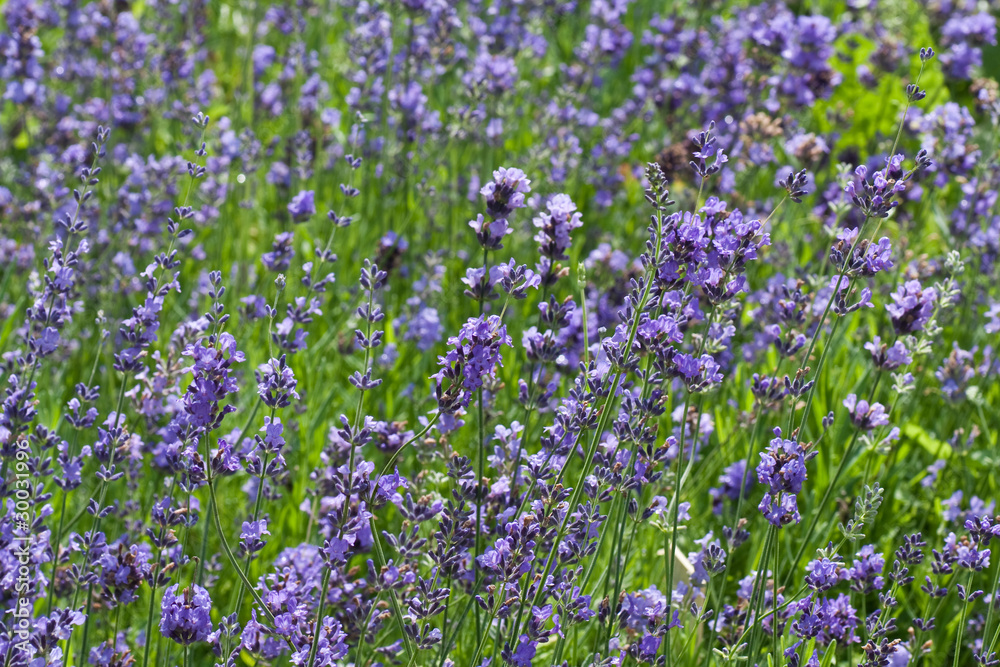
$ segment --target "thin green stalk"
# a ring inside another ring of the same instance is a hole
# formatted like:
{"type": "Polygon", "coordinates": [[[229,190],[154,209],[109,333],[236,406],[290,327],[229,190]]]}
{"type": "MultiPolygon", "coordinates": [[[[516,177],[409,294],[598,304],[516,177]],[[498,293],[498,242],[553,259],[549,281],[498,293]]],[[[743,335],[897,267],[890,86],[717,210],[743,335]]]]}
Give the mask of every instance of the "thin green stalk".
{"type": "MultiPolygon", "coordinates": [[[[473,571],[482,552],[482,518],[483,492],[482,484],[485,468],[485,414],[483,400],[483,389],[481,385],[478,390],[478,433],[476,495],[475,533],[473,565],[473,571]]],[[[481,615],[478,605],[475,611],[476,636],[481,637],[481,615]]],[[[483,254],[484,279],[488,280],[489,273],[488,264],[488,249],[484,247],[483,254]]],[[[484,309],[483,297],[480,296],[478,305],[480,318],[484,309]]]]}
{"type": "MultiPolygon", "coordinates": [[[[478,593],[483,583],[483,579],[479,577],[474,585],[465,607],[459,617],[451,636],[450,640],[442,643],[442,650],[439,659],[439,667],[443,667],[450,649],[455,644],[462,625],[469,611],[475,602],[475,597],[478,593]]],[[[442,630],[447,631],[446,624],[442,630]]]]}
{"type": "MultiPolygon", "coordinates": [[[[479,660],[489,636],[489,629],[496,617],[499,607],[503,602],[502,591],[498,591],[501,595],[493,609],[491,609],[486,625],[485,631],[480,638],[477,648],[469,665],[476,666],[479,664],[479,660]]],[[[497,638],[496,642],[499,642],[500,634],[500,629],[498,626],[497,633],[497,638]]]]}
{"type": "MultiPolygon", "coordinates": [[[[629,499],[626,493],[619,501],[617,524],[617,532],[611,547],[611,561],[609,565],[609,576],[607,580],[612,582],[612,592],[610,600],[617,604],[623,579],[624,569],[627,564],[628,555],[628,549],[622,550],[626,525],[628,521],[628,507],[629,499]]],[[[611,633],[615,624],[616,616],[612,616],[609,620],[607,641],[611,640],[611,633]]],[[[633,522],[633,526],[638,525],[633,522]]]]}
{"type": "Polygon", "coordinates": [[[748,453],[745,466],[743,478],[740,480],[739,491],[734,522],[734,538],[741,517],[741,513],[746,493],[746,479],[753,464],[753,459],[757,451],[757,439],[763,420],[763,404],[759,402],[755,413],[754,427],[752,431],[748,447],[748,453]]]}
{"type": "MultiPolygon", "coordinates": [[[[710,667],[714,658],[714,648],[718,634],[718,614],[714,614],[709,624],[710,630],[708,641],[704,643],[706,657],[705,662],[706,666],[710,667]]],[[[720,599],[725,587],[725,579],[724,575],[713,577],[710,581],[705,603],[705,609],[710,610],[713,597],[720,599]],[[716,579],[722,578],[722,582],[720,586],[716,586],[716,579]]]]}
{"type": "MultiPolygon", "coordinates": [[[[393,609],[393,613],[405,647],[405,652],[407,657],[413,653],[414,649],[411,644],[409,636],[406,632],[403,623],[403,614],[395,590],[389,588],[390,599],[393,609]]],[[[373,517],[369,522],[372,530],[372,538],[375,548],[375,552],[377,557],[376,564],[380,570],[387,564],[381,543],[381,539],[378,534],[373,517]]]]}
{"type": "Polygon", "coordinates": [[[86,605],[87,613],[83,628],[83,632],[78,663],[82,666],[86,664],[85,658],[87,657],[88,653],[87,649],[89,645],[88,641],[90,625],[90,611],[93,601],[93,581],[88,585],[87,594],[87,601],[86,605]]]}
{"type": "MultiPolygon", "coordinates": [[[[673,498],[671,502],[672,516],[672,524],[670,534],[669,549],[664,550],[665,590],[669,596],[674,588],[674,571],[677,530],[679,518],[679,504],[681,485],[681,466],[683,458],[687,425],[687,416],[691,394],[689,390],[685,395],[681,418],[681,436],[678,448],[675,470],[673,498]]],[[[669,631],[664,642],[665,657],[668,667],[672,664],[672,655],[669,649],[669,631]]],[[[672,605],[668,603],[667,607],[668,623],[672,605]]],[[[691,427],[697,429],[697,423],[691,427]]]]}
{"type": "MultiPolygon", "coordinates": [[[[990,590],[990,603],[988,607],[987,613],[983,627],[983,632],[984,638],[988,633],[994,612],[994,604],[997,599],[998,585],[1000,585],[1000,567],[997,567],[990,590]]],[[[989,655],[987,651],[984,655],[989,655]]]]}
{"type": "MultiPolygon", "coordinates": [[[[47,605],[47,614],[51,615],[52,609],[54,604],[57,570],[59,562],[59,551],[64,528],[68,491],[64,489],[62,493],[60,516],[56,533],[53,542],[53,559],[47,605]]],[[[79,434],[79,429],[75,429],[72,441],[70,445],[68,454],[70,461],[75,456],[76,446],[79,434]]]]}
{"type": "MultiPolygon", "coordinates": [[[[444,636],[446,636],[448,625],[448,618],[450,609],[451,595],[451,591],[449,591],[449,596],[446,602],[441,625],[441,631],[444,636]]],[[[442,664],[446,656],[446,642],[442,640],[438,659],[442,664]]]]}
{"type": "MultiPolygon", "coordinates": [[[[439,417],[439,413],[435,413],[424,428],[418,433],[414,435],[409,439],[391,455],[376,479],[382,478],[392,466],[401,453],[410,445],[424,436],[433,426],[439,417]]],[[[358,649],[358,664],[363,665],[361,648],[364,646],[365,639],[363,634],[358,649]]],[[[370,524],[375,536],[375,516],[370,517],[370,524]]],[[[369,504],[371,504],[375,490],[373,487],[371,497],[369,497],[369,504]]],[[[369,618],[375,607],[375,603],[373,603],[372,608],[369,612],[369,618]]],[[[324,585],[324,599],[326,594],[324,585]]],[[[376,604],[378,597],[376,596],[376,604]]]]}
{"type": "MultiPolygon", "coordinates": [[[[972,592],[972,582],[976,571],[970,570],[965,589],[966,598],[962,606],[962,610],[960,616],[959,626],[957,630],[957,637],[954,645],[955,647],[952,667],[958,667],[962,643],[968,611],[970,605],[968,597],[972,592]]],[[[992,607],[995,601],[991,600],[989,605],[992,607]]]]}
{"type": "MultiPolygon", "coordinates": [[[[80,664],[84,664],[84,658],[88,655],[87,650],[89,646],[89,628],[90,624],[93,587],[92,581],[88,586],[88,592],[82,640],[80,664]]],[[[92,536],[98,534],[102,518],[102,510],[110,482],[106,478],[101,484],[97,502],[98,511],[91,532],[92,536]]],[[[128,374],[124,373],[117,401],[114,429],[117,429],[121,418],[121,410],[124,402],[125,388],[127,384],[128,374]]],[[[109,474],[113,471],[117,444],[112,442],[109,454],[109,463],[107,469],[109,474]]],[[[85,560],[84,567],[89,567],[89,549],[85,560]]]]}
{"type": "MultiPolygon", "coordinates": [[[[59,559],[59,548],[65,527],[65,517],[68,494],[67,490],[63,490],[58,528],[53,541],[53,562],[47,606],[47,615],[51,614],[54,604],[55,584],[59,559]]],[[[97,352],[87,382],[88,387],[92,385],[103,349],[103,337],[99,343],[97,352]]],[[[80,429],[74,428],[73,438],[68,451],[68,458],[72,459],[76,454],[76,446],[78,442],[80,429]]]]}
{"type": "Polygon", "coordinates": [[[362,627],[362,632],[357,649],[355,665],[362,667],[365,665],[364,654],[364,649],[367,644],[367,631],[371,623],[372,615],[376,608],[380,594],[377,594],[366,616],[364,625],[362,627]]]}
{"type": "Polygon", "coordinates": [[[271,622],[274,623],[274,616],[256,591],[254,587],[240,567],[236,558],[230,547],[223,531],[219,514],[219,505],[216,496],[214,485],[214,479],[208,484],[212,501],[212,514],[219,537],[225,553],[231,564],[244,585],[250,592],[255,601],[271,622]]]}
{"type": "Polygon", "coordinates": [[[327,595],[329,587],[330,576],[332,569],[331,567],[325,567],[323,575],[315,627],[308,660],[306,665],[313,665],[315,662],[323,620],[323,614],[327,595]]]}
{"type": "Polygon", "coordinates": [[[776,530],[775,534],[773,550],[773,586],[772,601],[773,611],[771,624],[772,644],[772,658],[774,667],[782,667],[782,655],[779,649],[779,637],[778,598],[778,583],[780,580],[779,573],[780,559],[780,531],[776,530]]]}
{"type": "MultiPolygon", "coordinates": [[[[625,546],[624,553],[621,564],[617,566],[615,582],[612,595],[611,600],[617,601],[624,585],[624,576],[629,560],[636,535],[641,522],[635,519],[629,519],[632,523],[632,529],[627,543],[625,546]]],[[[616,630],[620,627],[618,617],[616,616],[610,619],[607,637],[603,645],[609,646],[616,630]]],[[[624,530],[620,530],[617,545],[620,549],[621,541],[624,537],[624,530]]],[[[625,520],[621,521],[624,525],[625,520]]]]}
{"type": "MultiPolygon", "coordinates": [[[[530,421],[534,407],[534,381],[537,365],[533,360],[529,368],[527,384],[528,388],[528,399],[524,406],[524,423],[521,437],[518,441],[518,446],[516,450],[512,469],[511,490],[511,498],[515,497],[519,479],[519,469],[525,442],[530,436],[530,421]]],[[[548,285],[543,287],[541,303],[547,302],[548,285]]],[[[541,309],[536,318],[536,327],[541,326],[541,309]]]]}
{"type": "MultiPolygon", "coordinates": [[[[207,557],[207,549],[210,526],[210,522],[205,519],[203,526],[203,531],[199,556],[196,572],[195,580],[198,585],[202,585],[205,566],[205,561],[207,557]]],[[[211,506],[208,510],[211,511],[211,506]]]]}
{"type": "MultiPolygon", "coordinates": [[[[265,486],[265,475],[269,461],[269,455],[265,453],[259,477],[254,509],[252,516],[252,521],[257,522],[259,518],[262,506],[265,486]]],[[[237,594],[236,603],[234,607],[234,612],[238,613],[242,606],[245,596],[245,592],[241,586],[237,594]]],[[[248,553],[245,559],[244,566],[244,571],[249,574],[252,562],[252,554],[248,553]]],[[[272,408],[272,420],[274,411],[272,408]]],[[[206,539],[203,545],[208,543],[206,539]]]]}
{"type": "MultiPolygon", "coordinates": [[[[738,640],[732,646],[739,646],[743,645],[748,636],[764,619],[755,617],[746,624],[738,640]]],[[[777,607],[778,612],[787,608],[797,601],[801,600],[807,589],[807,585],[803,584],[793,596],[789,596],[788,599],[777,607]]],[[[755,585],[757,581],[755,577],[755,585]]],[[[767,616],[771,615],[768,612],[767,616]]]]}
{"type": "MultiPolygon", "coordinates": [[[[539,581],[532,606],[537,606],[544,590],[544,583],[555,561],[555,556],[568,528],[572,511],[577,505],[583,490],[583,481],[592,463],[601,436],[606,428],[612,402],[616,395],[616,391],[625,372],[624,368],[617,368],[610,384],[591,443],[585,455],[581,476],[573,490],[566,514],[558,530],[539,581]]],[[[641,314],[645,311],[648,303],[653,280],[653,272],[659,263],[663,234],[663,218],[662,211],[658,211],[656,218],[656,230],[654,242],[655,254],[651,266],[647,268],[641,295],[635,311],[635,316],[624,349],[626,354],[630,354],[636,338],[641,314]]],[[[514,632],[519,632],[520,622],[524,607],[524,603],[520,604],[514,632]]],[[[555,484],[560,484],[568,466],[564,466],[557,474],[555,484]]],[[[579,441],[579,433],[575,441],[579,441]]]]}
{"type": "Polygon", "coordinates": [[[749,651],[747,655],[748,660],[753,661],[757,657],[759,650],[759,641],[762,628],[761,610],[766,596],[767,565],[778,529],[773,524],[769,524],[768,530],[758,563],[759,567],[754,586],[751,593],[750,608],[753,612],[755,622],[750,636],[749,651]]]}
{"type": "MultiPolygon", "coordinates": [[[[687,428],[687,415],[690,403],[691,391],[686,391],[681,418],[681,436],[678,447],[677,463],[675,471],[673,498],[671,504],[672,518],[670,546],[669,551],[664,553],[667,591],[673,591],[674,570],[680,507],[680,494],[694,461],[694,450],[682,475],[681,470],[681,464],[683,460],[687,428]]],[[[691,427],[693,440],[696,436],[701,414],[701,408],[699,403],[698,415],[691,427]]],[[[672,662],[672,658],[669,652],[669,639],[664,642],[664,647],[667,652],[666,661],[669,666],[672,662]]],[[[707,337],[707,331],[699,346],[696,357],[701,357],[707,337]]],[[[716,306],[713,304],[707,318],[709,325],[714,318],[716,306]]]]}
{"type": "MultiPolygon", "coordinates": [[[[849,443],[832,478],[826,488],[819,504],[813,512],[809,527],[801,543],[789,572],[795,571],[808,546],[822,514],[822,508],[825,507],[835,487],[854,453],[854,449],[861,433],[861,427],[856,427],[849,443]]],[[[869,395],[869,402],[873,399],[881,378],[883,374],[879,372],[876,377],[869,395]]]]}
{"type": "MultiPolygon", "coordinates": [[[[212,475],[207,441],[206,444],[206,457],[207,485],[209,489],[211,502],[210,509],[223,550],[242,583],[250,593],[254,600],[270,622],[274,625],[275,619],[273,614],[264,602],[247,576],[241,568],[235,555],[230,547],[221,523],[218,500],[216,495],[215,480],[212,475]]],[[[294,651],[294,648],[286,637],[286,642],[294,651]]]]}
{"type": "MultiPolygon", "coordinates": [[[[834,300],[840,292],[839,288],[855,249],[866,235],[865,228],[871,216],[871,212],[866,212],[865,218],[859,228],[857,237],[846,256],[834,289],[812,338],[807,352],[804,359],[808,362],[834,300]]],[[[898,125],[894,142],[889,154],[889,159],[891,159],[898,145],[902,130],[911,103],[908,95],[903,113],[898,125]]],[[[800,432],[804,426],[809,415],[815,390],[819,383],[816,381],[808,392],[806,404],[799,425],[800,432]]],[[[815,372],[818,379],[826,357],[826,347],[815,372]]],[[[876,236],[884,219],[880,218],[871,238],[876,236]]],[[[922,61],[915,83],[919,83],[924,67],[922,61]]],[[[847,290],[849,292],[854,283],[853,279],[849,279],[847,290]]]]}
{"type": "MultiPolygon", "coordinates": [[[[935,599],[928,596],[920,617],[926,621],[929,618],[935,618],[945,600],[949,598],[949,595],[945,595],[944,597],[938,598],[932,614],[929,617],[931,602],[935,599]]],[[[955,570],[948,579],[944,587],[951,591],[951,585],[958,574],[955,570]]],[[[915,659],[919,661],[921,654],[915,653],[910,656],[911,661],[915,659]]],[[[915,633],[914,638],[918,641],[921,630],[917,629],[915,633]]]]}
{"type": "MultiPolygon", "coordinates": [[[[160,573],[159,569],[164,549],[164,547],[160,545],[151,572],[150,595],[150,602],[147,614],[147,619],[145,635],[145,642],[142,666],[147,667],[151,649],[153,633],[152,632],[156,595],[160,573]]],[[[174,475],[167,496],[171,498],[178,478],[174,475]]],[[[158,540],[162,545],[165,535],[165,528],[161,528],[158,540]]],[[[207,519],[205,524],[208,525],[207,519]]]]}

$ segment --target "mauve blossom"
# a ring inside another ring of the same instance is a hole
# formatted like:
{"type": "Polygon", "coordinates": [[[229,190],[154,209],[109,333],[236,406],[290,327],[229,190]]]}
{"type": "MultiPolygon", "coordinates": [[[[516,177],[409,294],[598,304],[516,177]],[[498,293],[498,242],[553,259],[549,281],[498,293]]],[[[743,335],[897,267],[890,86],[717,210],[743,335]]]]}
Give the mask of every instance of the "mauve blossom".
{"type": "Polygon", "coordinates": [[[761,460],[756,469],[758,481],[766,486],[765,495],[758,507],[770,523],[779,527],[792,522],[797,523],[800,519],[796,498],[807,476],[805,450],[797,441],[783,438],[780,429],[775,428],[776,437],[771,440],[767,451],[761,453],[761,460]]]}
{"type": "Polygon", "coordinates": [[[174,584],[164,591],[161,603],[161,616],[159,626],[161,634],[171,640],[183,645],[207,641],[213,630],[210,614],[212,607],[212,602],[207,590],[195,584],[190,585],[178,593],[179,584],[174,584]]]}
{"type": "Polygon", "coordinates": [[[316,209],[314,199],[314,191],[310,190],[304,190],[295,195],[286,207],[294,222],[303,222],[307,220],[316,213],[316,209]]]}

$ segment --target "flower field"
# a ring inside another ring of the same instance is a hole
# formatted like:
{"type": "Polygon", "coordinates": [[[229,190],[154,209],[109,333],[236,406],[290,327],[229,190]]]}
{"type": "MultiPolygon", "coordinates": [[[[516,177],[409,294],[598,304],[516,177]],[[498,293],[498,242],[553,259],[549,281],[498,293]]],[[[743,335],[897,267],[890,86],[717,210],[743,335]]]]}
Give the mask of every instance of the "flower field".
{"type": "Polygon", "coordinates": [[[984,0],[711,0],[690,4],[632,0],[0,0],[0,555],[1,667],[399,666],[404,667],[944,667],[1000,665],[1000,562],[990,554],[999,535],[1000,335],[1000,6],[984,0]]]}

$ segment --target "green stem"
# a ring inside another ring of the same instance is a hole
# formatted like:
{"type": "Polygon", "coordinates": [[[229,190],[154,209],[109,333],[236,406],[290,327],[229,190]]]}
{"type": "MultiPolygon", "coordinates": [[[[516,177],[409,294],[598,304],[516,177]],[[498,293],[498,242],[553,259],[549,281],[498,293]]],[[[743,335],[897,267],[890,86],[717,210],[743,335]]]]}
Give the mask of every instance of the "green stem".
{"type": "MultiPolygon", "coordinates": [[[[200,552],[195,579],[198,585],[202,584],[205,566],[205,562],[207,555],[207,549],[210,526],[210,522],[205,519],[203,526],[203,532],[200,552]]],[[[210,506],[212,501],[210,500],[210,506]]],[[[209,509],[211,512],[211,507],[209,509]]]]}
{"type": "MultiPolygon", "coordinates": [[[[443,642],[441,654],[439,657],[439,667],[441,667],[445,664],[447,655],[450,649],[455,643],[462,625],[470,610],[475,601],[475,597],[483,584],[482,578],[476,580],[465,607],[460,615],[450,638],[447,642],[443,642]]],[[[444,631],[448,627],[444,625],[444,631]]]]}
{"type": "MultiPolygon", "coordinates": [[[[984,625],[983,626],[983,633],[984,639],[988,634],[989,628],[991,624],[992,618],[994,611],[994,606],[998,589],[998,584],[1000,584],[1000,567],[997,567],[990,590],[990,601],[984,625]]],[[[984,655],[988,656],[989,652],[984,652],[984,655]]]]}
{"type": "Polygon", "coordinates": [[[89,640],[88,641],[91,616],[90,611],[93,600],[93,581],[88,585],[87,594],[87,602],[86,607],[88,612],[85,619],[84,624],[79,657],[79,665],[85,665],[88,652],[89,640]]]}
{"type": "MultiPolygon", "coordinates": [[[[411,645],[409,637],[405,630],[402,610],[395,590],[390,588],[389,591],[391,603],[393,608],[394,616],[404,644],[407,658],[415,651],[411,645]]],[[[376,563],[380,571],[387,563],[384,554],[379,535],[373,518],[371,518],[370,523],[375,551],[377,558],[376,563]]]]}
{"type": "Polygon", "coordinates": [[[773,610],[771,631],[772,637],[772,659],[775,667],[782,667],[782,655],[779,649],[779,636],[778,632],[779,628],[778,607],[778,582],[780,581],[779,574],[780,531],[775,531],[773,551],[773,585],[774,589],[772,595],[773,610]]]}
{"type": "MultiPolygon", "coordinates": [[[[620,382],[625,373],[625,368],[618,368],[608,388],[608,394],[601,409],[597,427],[585,456],[580,478],[574,487],[565,517],[561,524],[547,558],[532,605],[537,607],[544,590],[544,583],[556,560],[555,556],[568,528],[573,509],[577,506],[583,490],[584,480],[593,461],[601,436],[606,428],[614,398],[620,382]]],[[[655,254],[653,260],[647,268],[641,297],[636,305],[632,325],[624,348],[626,356],[631,354],[637,333],[641,315],[646,310],[654,277],[653,273],[658,265],[662,249],[663,229],[663,214],[659,210],[656,216],[656,230],[654,242],[655,254]]],[[[557,474],[554,485],[559,486],[568,467],[566,464],[557,474]]],[[[524,607],[522,603],[519,607],[518,619],[515,623],[515,633],[519,632],[520,620],[524,607]]],[[[582,434],[580,432],[575,439],[573,451],[582,434]]]]}
{"type": "MultiPolygon", "coordinates": [[[[969,606],[969,601],[968,597],[972,591],[972,584],[975,571],[970,570],[965,589],[966,598],[963,604],[958,628],[952,667],[958,667],[960,654],[969,606]]],[[[992,607],[995,601],[991,600],[989,605],[992,607]]]]}
{"type": "MultiPolygon", "coordinates": [[[[91,608],[93,597],[93,583],[88,584],[88,593],[80,656],[80,664],[85,664],[85,659],[88,655],[89,641],[89,629],[91,617],[91,608]]],[[[97,535],[100,530],[104,502],[110,482],[106,479],[101,484],[97,502],[97,514],[91,532],[91,536],[97,535]]],[[[114,429],[118,428],[122,416],[121,411],[123,405],[128,376],[127,372],[122,379],[117,402],[114,429]]],[[[115,456],[117,449],[117,442],[113,441],[110,446],[109,459],[107,470],[109,475],[113,473],[115,456]]],[[[84,564],[85,568],[89,566],[89,548],[84,564]]]]}
{"type": "MultiPolygon", "coordinates": [[[[832,478],[826,488],[819,504],[814,512],[805,536],[801,541],[790,571],[795,571],[807,548],[821,516],[822,512],[842,474],[850,461],[861,432],[861,427],[856,427],[849,443],[832,478]]],[[[876,377],[869,395],[869,402],[873,399],[883,373],[879,372],[876,377]]]]}
{"type": "Polygon", "coordinates": [[[327,566],[324,571],[314,633],[309,655],[308,661],[305,665],[313,665],[317,654],[323,619],[324,608],[329,586],[330,576],[332,568],[327,566]]]}
{"type": "MultiPolygon", "coordinates": [[[[147,667],[149,659],[152,642],[153,622],[157,588],[159,577],[161,573],[159,569],[164,548],[160,546],[155,560],[151,574],[150,595],[150,602],[147,617],[144,652],[142,666],[147,667]]],[[[173,492],[176,485],[177,477],[174,475],[167,498],[172,498],[173,492]]],[[[165,528],[161,528],[159,535],[159,540],[162,546],[165,535],[165,528]]],[[[209,523],[206,518],[205,525],[209,523]]]]}
{"type": "MultiPolygon", "coordinates": [[[[266,605],[245,573],[240,567],[235,555],[229,545],[222,527],[219,511],[219,505],[216,495],[214,480],[211,475],[209,463],[208,485],[211,501],[210,506],[217,532],[226,555],[241,581],[273,626],[275,622],[274,615],[266,605]]],[[[295,650],[290,641],[285,637],[286,642],[293,651],[295,650]]],[[[206,458],[206,464],[211,459],[206,458]]]]}
{"type": "MultiPolygon", "coordinates": [[[[49,590],[47,605],[47,614],[51,615],[52,610],[54,603],[57,572],[59,561],[59,553],[61,540],[63,532],[68,494],[68,490],[63,489],[61,503],[60,516],[58,526],[53,543],[53,561],[50,579],[49,590]]],[[[72,460],[75,455],[76,446],[80,429],[75,429],[73,439],[70,446],[68,459],[72,460]]]]}
{"type": "Polygon", "coordinates": [[[761,611],[766,593],[767,570],[768,557],[770,556],[776,535],[777,529],[773,524],[769,524],[768,530],[758,563],[759,568],[751,594],[750,606],[752,610],[755,621],[750,638],[748,660],[753,661],[757,657],[759,650],[759,640],[762,629],[761,611]]]}
{"type": "MultiPolygon", "coordinates": [[[[483,400],[483,389],[481,385],[478,390],[478,432],[479,440],[478,445],[477,468],[475,529],[474,552],[471,569],[475,570],[478,559],[482,552],[482,528],[483,482],[485,463],[485,414],[483,400]]],[[[482,636],[480,609],[477,605],[475,612],[475,622],[477,638],[482,636]]],[[[488,265],[488,250],[484,247],[483,254],[484,280],[488,281],[489,272],[488,265]]],[[[478,304],[479,314],[481,318],[484,308],[483,297],[481,296],[478,304]]]]}
{"type": "MultiPolygon", "coordinates": [[[[479,660],[490,634],[489,630],[496,616],[497,611],[500,605],[503,601],[502,597],[497,602],[493,609],[491,609],[489,617],[486,623],[485,631],[482,634],[472,661],[468,664],[473,667],[477,667],[479,660]]],[[[499,642],[500,630],[498,627],[497,640],[495,641],[499,642]]],[[[503,590],[498,590],[498,593],[502,596],[503,590]]]]}

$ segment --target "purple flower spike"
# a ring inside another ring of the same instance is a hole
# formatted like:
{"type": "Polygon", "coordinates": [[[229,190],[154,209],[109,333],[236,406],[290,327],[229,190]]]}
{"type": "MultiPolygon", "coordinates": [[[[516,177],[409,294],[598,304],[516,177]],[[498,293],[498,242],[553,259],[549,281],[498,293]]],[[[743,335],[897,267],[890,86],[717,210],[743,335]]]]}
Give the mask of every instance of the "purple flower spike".
{"type": "Polygon", "coordinates": [[[316,209],[314,199],[314,191],[310,190],[305,190],[298,193],[291,201],[288,205],[287,209],[294,222],[301,223],[307,220],[316,213],[316,209]]]}
{"type": "Polygon", "coordinates": [[[178,585],[176,584],[166,589],[161,604],[160,632],[164,636],[182,645],[187,645],[197,642],[207,641],[213,629],[210,615],[212,604],[208,591],[203,587],[193,584],[177,594],[178,585]]]}

